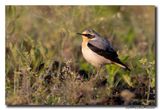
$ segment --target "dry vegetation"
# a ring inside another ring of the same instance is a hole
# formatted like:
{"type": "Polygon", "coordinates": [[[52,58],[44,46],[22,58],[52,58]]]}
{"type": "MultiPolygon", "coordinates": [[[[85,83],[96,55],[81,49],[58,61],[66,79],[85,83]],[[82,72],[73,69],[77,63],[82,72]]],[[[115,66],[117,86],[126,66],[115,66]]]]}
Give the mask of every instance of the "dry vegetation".
{"type": "Polygon", "coordinates": [[[156,106],[156,84],[155,78],[156,74],[155,61],[155,7],[149,6],[138,7],[136,6],[129,7],[123,6],[6,6],[6,104],[9,105],[111,105],[149,105],[156,106]],[[94,78],[96,69],[86,62],[82,56],[80,46],[82,38],[76,35],[77,32],[81,32],[87,28],[92,28],[106,37],[111,41],[114,47],[118,52],[120,59],[127,63],[131,67],[131,72],[128,72],[114,65],[106,65],[98,78],[94,78]]]}

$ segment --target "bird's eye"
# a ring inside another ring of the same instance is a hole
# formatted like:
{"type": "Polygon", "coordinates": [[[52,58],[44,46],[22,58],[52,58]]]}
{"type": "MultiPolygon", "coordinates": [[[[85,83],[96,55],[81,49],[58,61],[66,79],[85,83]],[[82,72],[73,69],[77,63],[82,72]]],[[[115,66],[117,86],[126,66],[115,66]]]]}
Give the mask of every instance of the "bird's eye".
{"type": "Polygon", "coordinates": [[[90,39],[94,38],[95,36],[91,34],[86,34],[86,36],[90,39]]]}

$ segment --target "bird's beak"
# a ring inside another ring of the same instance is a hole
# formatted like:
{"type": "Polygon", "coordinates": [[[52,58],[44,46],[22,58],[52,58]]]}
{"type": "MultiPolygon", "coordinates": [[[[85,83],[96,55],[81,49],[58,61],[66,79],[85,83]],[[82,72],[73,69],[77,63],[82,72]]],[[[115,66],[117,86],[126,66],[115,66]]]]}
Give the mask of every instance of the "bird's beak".
{"type": "Polygon", "coordinates": [[[84,34],[78,33],[76,34],[81,35],[82,35],[84,34]]]}
{"type": "Polygon", "coordinates": [[[88,34],[76,33],[79,35],[81,35],[86,37],[90,39],[96,37],[94,35],[88,34]]]}

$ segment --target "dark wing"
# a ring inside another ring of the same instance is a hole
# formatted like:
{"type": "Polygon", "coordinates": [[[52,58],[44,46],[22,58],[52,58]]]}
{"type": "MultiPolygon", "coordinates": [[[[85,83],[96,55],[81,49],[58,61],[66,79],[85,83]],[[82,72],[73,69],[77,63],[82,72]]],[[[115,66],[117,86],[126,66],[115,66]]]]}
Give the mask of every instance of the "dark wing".
{"type": "Polygon", "coordinates": [[[117,63],[124,67],[125,69],[130,70],[126,65],[122,63],[118,57],[117,52],[116,54],[116,50],[115,52],[114,49],[110,46],[109,45],[102,49],[103,48],[99,48],[90,43],[87,44],[90,49],[96,53],[106,58],[107,59],[111,60],[113,63],[117,63]]]}
{"type": "Polygon", "coordinates": [[[118,59],[118,56],[116,52],[112,49],[110,48],[102,49],[95,46],[90,43],[87,44],[90,49],[96,53],[112,61],[114,61],[117,57],[118,59]]]}

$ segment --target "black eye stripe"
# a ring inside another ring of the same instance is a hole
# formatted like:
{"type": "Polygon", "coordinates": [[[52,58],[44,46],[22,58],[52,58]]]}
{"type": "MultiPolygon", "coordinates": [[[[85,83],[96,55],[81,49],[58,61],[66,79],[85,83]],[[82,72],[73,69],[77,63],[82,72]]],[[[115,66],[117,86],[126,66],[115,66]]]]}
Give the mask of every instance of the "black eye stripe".
{"type": "Polygon", "coordinates": [[[89,34],[83,34],[87,37],[90,38],[94,38],[96,36],[89,34]]]}
{"type": "Polygon", "coordinates": [[[88,34],[87,35],[88,37],[92,37],[92,35],[88,34]]]}

